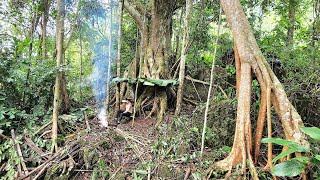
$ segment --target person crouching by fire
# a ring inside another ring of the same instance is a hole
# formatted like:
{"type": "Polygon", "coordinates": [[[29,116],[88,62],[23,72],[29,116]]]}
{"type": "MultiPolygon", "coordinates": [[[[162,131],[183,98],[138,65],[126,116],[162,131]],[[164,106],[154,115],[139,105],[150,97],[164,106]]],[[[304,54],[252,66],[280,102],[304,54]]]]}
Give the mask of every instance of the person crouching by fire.
{"type": "Polygon", "coordinates": [[[128,117],[130,118],[132,114],[133,109],[133,105],[131,101],[128,99],[124,99],[126,100],[122,100],[122,102],[120,106],[120,108],[117,113],[117,123],[120,124],[123,117],[124,116],[128,117]]]}

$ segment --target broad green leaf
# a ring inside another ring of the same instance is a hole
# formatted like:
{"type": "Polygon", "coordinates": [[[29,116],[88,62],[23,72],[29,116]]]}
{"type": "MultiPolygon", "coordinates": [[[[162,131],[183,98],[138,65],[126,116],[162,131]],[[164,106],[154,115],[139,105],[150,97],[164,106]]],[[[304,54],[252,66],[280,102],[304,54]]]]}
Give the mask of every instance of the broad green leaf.
{"type": "Polygon", "coordinates": [[[295,159],[291,159],[291,160],[286,161],[276,165],[272,168],[271,173],[274,176],[282,176],[291,177],[296,176],[300,174],[304,171],[305,165],[299,161],[295,159]]]}
{"type": "Polygon", "coordinates": [[[146,81],[143,83],[143,85],[148,86],[154,86],[156,84],[146,81]]]}
{"type": "Polygon", "coordinates": [[[112,81],[113,82],[117,82],[115,83],[127,81],[129,80],[129,78],[125,78],[115,77],[117,78],[113,78],[112,81]]]}
{"type": "Polygon", "coordinates": [[[156,85],[161,86],[162,86],[163,80],[159,79],[148,79],[148,81],[156,85]]]}
{"type": "Polygon", "coordinates": [[[320,140],[320,129],[316,127],[301,127],[302,131],[306,134],[310,136],[311,138],[316,140],[320,140]]]}
{"type": "Polygon", "coordinates": [[[320,155],[316,155],[314,158],[320,161],[320,155]]]}
{"type": "Polygon", "coordinates": [[[130,82],[128,83],[133,84],[137,82],[138,81],[139,83],[143,83],[143,85],[149,86],[153,86],[158,85],[156,86],[161,86],[165,87],[171,85],[176,85],[177,83],[177,81],[175,80],[157,79],[153,79],[139,78],[138,79],[134,78],[123,78],[117,77],[113,79],[112,78],[112,82],[118,83],[121,82],[130,82]]]}
{"type": "Polygon", "coordinates": [[[149,81],[159,86],[163,86],[164,87],[170,85],[176,85],[177,83],[177,81],[175,80],[158,79],[150,79],[147,81],[149,81]]]}
{"type": "Polygon", "coordinates": [[[291,149],[296,151],[297,152],[308,152],[309,150],[309,148],[304,146],[299,145],[296,143],[292,141],[282,139],[278,138],[263,138],[262,141],[262,143],[271,143],[269,142],[284,146],[288,146],[291,149]]]}
{"type": "Polygon", "coordinates": [[[262,143],[271,143],[269,142],[284,146],[290,146],[295,144],[295,143],[291,141],[278,138],[263,138],[262,141],[262,143]]]}
{"type": "Polygon", "coordinates": [[[171,84],[172,85],[176,85],[177,83],[177,81],[175,80],[163,80],[162,86],[167,86],[171,84]]]}
{"type": "Polygon", "coordinates": [[[146,79],[144,78],[138,78],[138,82],[142,83],[146,81],[146,79]]]}
{"type": "Polygon", "coordinates": [[[281,152],[281,153],[272,160],[272,162],[275,162],[283,157],[284,157],[292,153],[297,152],[293,149],[289,149],[289,150],[281,152]]]}

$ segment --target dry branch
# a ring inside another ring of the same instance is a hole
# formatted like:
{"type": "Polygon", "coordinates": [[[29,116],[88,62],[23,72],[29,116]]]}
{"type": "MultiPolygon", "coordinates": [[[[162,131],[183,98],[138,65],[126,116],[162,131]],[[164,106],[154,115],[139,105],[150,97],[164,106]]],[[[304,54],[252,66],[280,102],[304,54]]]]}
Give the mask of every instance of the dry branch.
{"type": "Polygon", "coordinates": [[[22,166],[24,173],[25,174],[29,173],[29,172],[26,166],[22,153],[19,143],[17,143],[15,142],[16,138],[16,136],[14,130],[12,129],[11,131],[12,139],[14,143],[15,147],[19,157],[20,157],[21,162],[20,162],[22,166]]]}
{"type": "Polygon", "coordinates": [[[187,180],[189,177],[191,172],[191,168],[189,166],[184,177],[184,180],[187,180]]]}
{"type": "Polygon", "coordinates": [[[25,144],[28,146],[34,151],[41,157],[45,157],[46,153],[41,150],[43,149],[41,149],[33,142],[31,138],[25,137],[24,136],[25,144]]]}
{"type": "Polygon", "coordinates": [[[37,134],[51,124],[52,122],[51,121],[47,123],[41,127],[34,133],[33,132],[33,136],[37,134]]]}

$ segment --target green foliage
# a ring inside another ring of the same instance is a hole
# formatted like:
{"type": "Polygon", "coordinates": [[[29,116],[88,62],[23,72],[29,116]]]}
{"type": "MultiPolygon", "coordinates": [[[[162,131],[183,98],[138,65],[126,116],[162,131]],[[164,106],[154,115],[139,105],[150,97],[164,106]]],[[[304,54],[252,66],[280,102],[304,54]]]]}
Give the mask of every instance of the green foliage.
{"type": "MultiPolygon", "coordinates": [[[[320,161],[319,156],[320,155],[316,154],[311,157],[312,158],[301,156],[303,157],[297,157],[278,164],[273,167],[271,173],[275,176],[284,176],[291,177],[296,176],[302,173],[305,169],[306,165],[310,164],[311,163],[313,167],[317,167],[319,163],[316,161],[320,161]]],[[[273,161],[274,162],[290,154],[298,152],[302,152],[306,153],[314,151],[317,147],[313,147],[311,148],[299,145],[296,143],[292,141],[285,140],[277,138],[265,138],[261,141],[264,143],[274,143],[280,145],[289,147],[289,150],[285,151],[284,151],[274,158],[273,161]]],[[[319,136],[320,129],[316,127],[301,127],[302,130],[307,134],[314,140],[319,141],[318,134],[319,136]]],[[[315,177],[320,177],[317,175],[318,171],[319,170],[316,170],[315,177]]]]}
{"type": "Polygon", "coordinates": [[[1,164],[5,163],[6,165],[4,170],[5,170],[2,175],[1,180],[8,180],[6,179],[12,180],[14,179],[14,175],[17,173],[15,168],[17,164],[21,163],[20,162],[20,159],[17,153],[16,152],[13,142],[14,141],[5,141],[4,143],[0,143],[0,164],[1,164]]]}
{"type": "Polygon", "coordinates": [[[281,138],[264,138],[262,141],[262,143],[269,143],[269,142],[277,144],[283,146],[287,146],[291,149],[295,150],[297,152],[306,152],[310,150],[308,149],[310,148],[299,145],[296,143],[292,141],[280,139],[281,138]]]}
{"type": "Polygon", "coordinates": [[[275,176],[284,176],[291,177],[296,176],[300,174],[304,171],[305,166],[306,165],[295,159],[291,159],[291,160],[286,161],[282,163],[275,165],[272,169],[271,173],[275,176]]]}
{"type": "Polygon", "coordinates": [[[300,129],[306,134],[310,136],[312,139],[316,140],[320,140],[320,129],[316,127],[301,127],[300,129]]]}
{"type": "Polygon", "coordinates": [[[107,169],[107,165],[105,161],[105,160],[100,159],[95,166],[94,171],[91,177],[92,180],[97,180],[95,179],[101,178],[105,179],[110,175],[108,170],[107,169]]]}

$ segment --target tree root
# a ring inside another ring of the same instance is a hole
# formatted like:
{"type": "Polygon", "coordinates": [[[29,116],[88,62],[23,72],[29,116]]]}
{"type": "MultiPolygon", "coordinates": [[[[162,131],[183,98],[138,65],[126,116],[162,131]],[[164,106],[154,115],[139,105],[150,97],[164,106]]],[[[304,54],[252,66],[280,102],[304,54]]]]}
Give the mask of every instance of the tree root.
{"type": "Polygon", "coordinates": [[[151,117],[152,115],[156,113],[158,109],[159,99],[158,97],[155,97],[153,101],[152,111],[151,109],[151,111],[145,119],[147,119],[151,117]]]}

